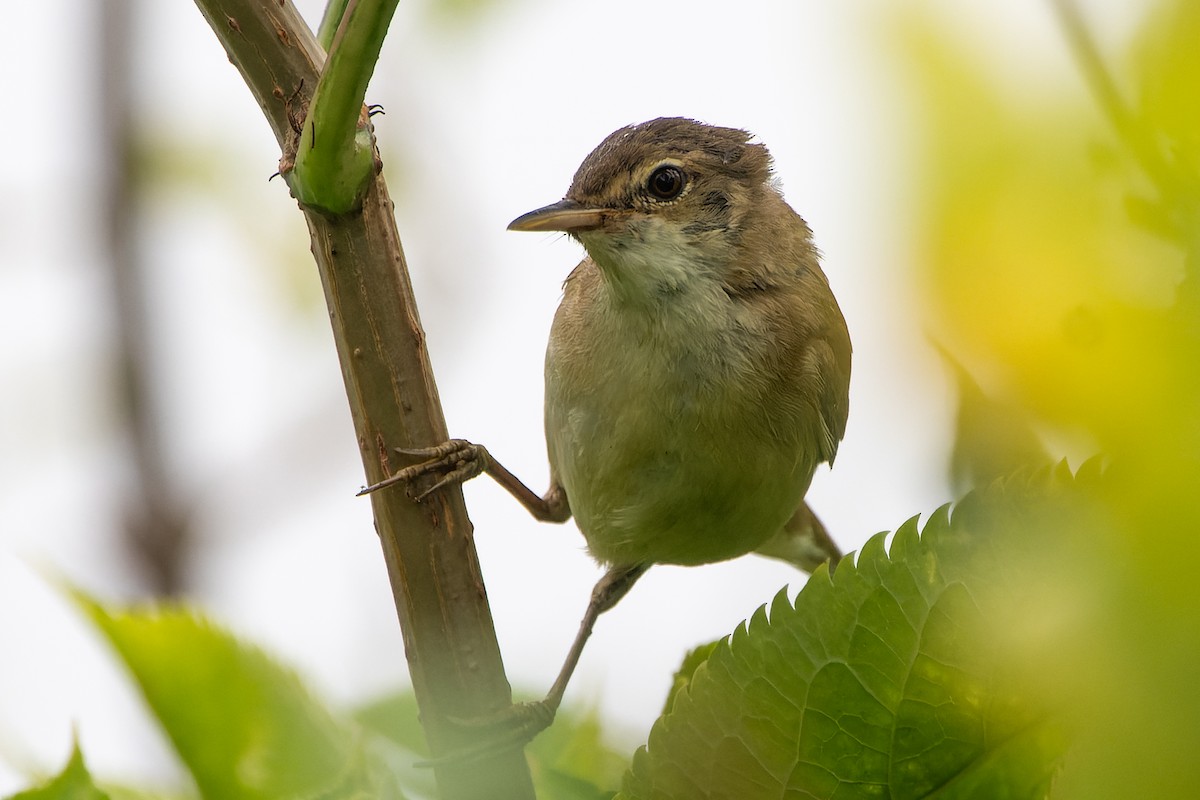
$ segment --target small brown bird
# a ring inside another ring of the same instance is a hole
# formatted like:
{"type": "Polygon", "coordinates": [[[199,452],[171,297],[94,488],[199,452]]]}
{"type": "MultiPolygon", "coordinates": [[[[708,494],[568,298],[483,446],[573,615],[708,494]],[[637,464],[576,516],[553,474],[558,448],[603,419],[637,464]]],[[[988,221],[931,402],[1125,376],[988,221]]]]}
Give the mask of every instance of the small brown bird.
{"type": "Polygon", "coordinates": [[[851,347],[846,324],[821,268],[808,225],[783,199],[773,178],[768,150],[743,130],[710,126],[689,119],[662,118],[616,130],[582,162],[564,199],[519,217],[508,226],[515,231],[566,231],[583,245],[588,255],[567,278],[546,354],[545,426],[552,484],[544,498],[534,494],[479,446],[458,440],[406,453],[428,459],[365,491],[404,481],[419,498],[445,484],[489,472],[539,519],[560,522],[574,516],[593,557],[610,567],[594,594],[564,668],[529,726],[528,736],[550,723],[596,618],[617,602],[652,563],[702,565],[756,552],[793,562],[807,571],[841,554],[803,499],[817,464],[833,461],[847,421],[851,347]]]}

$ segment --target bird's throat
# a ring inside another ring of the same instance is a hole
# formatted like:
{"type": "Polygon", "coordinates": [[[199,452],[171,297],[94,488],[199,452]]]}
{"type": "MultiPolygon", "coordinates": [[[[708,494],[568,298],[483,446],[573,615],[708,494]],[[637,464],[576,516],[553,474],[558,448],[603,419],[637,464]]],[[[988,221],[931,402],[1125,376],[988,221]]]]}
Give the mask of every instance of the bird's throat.
{"type": "Polygon", "coordinates": [[[598,232],[581,234],[580,238],[589,254],[599,267],[606,286],[615,302],[632,308],[655,309],[678,302],[682,297],[697,291],[704,295],[719,282],[720,267],[714,260],[714,249],[677,227],[648,222],[619,233],[598,232]]]}

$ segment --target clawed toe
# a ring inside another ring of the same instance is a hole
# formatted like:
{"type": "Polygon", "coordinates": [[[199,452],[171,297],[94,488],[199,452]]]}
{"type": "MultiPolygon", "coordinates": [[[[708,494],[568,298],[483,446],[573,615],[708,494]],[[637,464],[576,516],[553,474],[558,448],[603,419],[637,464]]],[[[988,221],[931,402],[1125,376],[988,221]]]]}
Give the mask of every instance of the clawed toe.
{"type": "Polygon", "coordinates": [[[416,501],[420,501],[436,490],[454,483],[460,483],[475,477],[485,471],[489,461],[487,451],[483,447],[461,439],[455,439],[435,446],[423,448],[395,448],[396,452],[407,456],[427,459],[422,462],[402,469],[386,479],[363,489],[358,492],[359,497],[396,484],[405,484],[407,493],[416,501]]]}
{"type": "Polygon", "coordinates": [[[450,717],[450,721],[461,728],[482,731],[492,731],[508,734],[523,734],[526,742],[553,723],[556,711],[544,700],[531,702],[515,703],[490,714],[471,718],[450,717]]]}
{"type": "Polygon", "coordinates": [[[424,459],[428,462],[443,460],[452,456],[456,456],[460,458],[464,456],[474,456],[481,447],[466,440],[460,439],[452,439],[440,444],[428,447],[414,448],[393,448],[393,451],[405,455],[424,459]]]}

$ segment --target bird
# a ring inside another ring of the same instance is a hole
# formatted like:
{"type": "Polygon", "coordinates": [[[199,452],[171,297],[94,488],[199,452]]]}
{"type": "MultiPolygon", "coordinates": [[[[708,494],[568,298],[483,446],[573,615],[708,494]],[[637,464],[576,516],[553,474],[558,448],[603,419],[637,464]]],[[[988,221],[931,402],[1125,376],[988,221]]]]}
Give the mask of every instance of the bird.
{"type": "Polygon", "coordinates": [[[791,562],[808,572],[841,558],[840,551],[804,498],[817,465],[833,463],[847,425],[852,348],[847,325],[821,266],[810,227],[782,196],[769,151],[747,131],[666,116],[621,128],[606,137],[581,163],[563,199],[515,218],[509,230],[564,232],[581,244],[587,255],[566,278],[546,350],[544,422],[551,486],[539,497],[479,445],[461,439],[399,452],[421,461],[362,491],[371,492],[402,482],[417,501],[442,487],[487,472],[541,521],[564,522],[573,516],[591,555],[608,569],[597,585],[564,665],[546,698],[523,708],[523,740],[551,723],[597,618],[617,603],[652,564],[704,565],[755,552],[791,562]]]}

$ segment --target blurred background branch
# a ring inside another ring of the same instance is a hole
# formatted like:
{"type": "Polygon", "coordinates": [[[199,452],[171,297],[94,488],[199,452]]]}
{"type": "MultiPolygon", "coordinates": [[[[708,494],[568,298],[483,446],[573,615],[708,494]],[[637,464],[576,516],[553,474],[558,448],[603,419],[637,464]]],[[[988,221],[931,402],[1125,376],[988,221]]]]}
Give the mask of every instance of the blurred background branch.
{"type": "Polygon", "coordinates": [[[136,32],[130,0],[105,0],[100,20],[95,76],[97,94],[105,99],[95,135],[102,157],[99,207],[103,215],[103,263],[109,271],[115,339],[113,366],[118,418],[129,451],[132,473],[124,508],[123,541],[144,576],[147,590],[156,595],[174,595],[185,589],[189,551],[193,534],[190,522],[189,500],[175,480],[168,450],[171,438],[165,430],[157,388],[162,380],[157,366],[161,341],[148,305],[147,273],[151,270],[140,247],[143,219],[138,164],[137,121],[133,105],[132,38],[136,32]]]}

